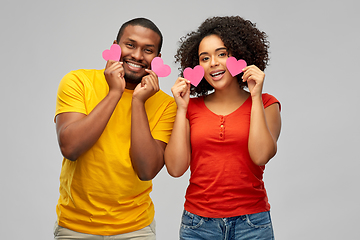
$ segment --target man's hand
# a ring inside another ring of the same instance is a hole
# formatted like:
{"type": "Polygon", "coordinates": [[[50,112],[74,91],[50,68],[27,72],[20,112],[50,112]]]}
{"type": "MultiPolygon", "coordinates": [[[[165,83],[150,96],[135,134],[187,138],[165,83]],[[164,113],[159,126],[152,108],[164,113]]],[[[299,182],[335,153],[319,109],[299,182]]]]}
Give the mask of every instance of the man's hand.
{"type": "Polygon", "coordinates": [[[149,73],[149,74],[143,77],[141,83],[138,84],[134,90],[133,95],[133,100],[138,100],[142,103],[144,104],[148,98],[149,98],[154,95],[154,94],[160,90],[159,84],[158,77],[152,70],[146,69],[145,71],[149,73]]]}
{"type": "Polygon", "coordinates": [[[123,63],[118,61],[108,60],[105,69],[104,74],[107,82],[109,86],[109,92],[114,91],[120,92],[121,94],[124,92],[126,83],[124,77],[124,72],[123,63]]]}

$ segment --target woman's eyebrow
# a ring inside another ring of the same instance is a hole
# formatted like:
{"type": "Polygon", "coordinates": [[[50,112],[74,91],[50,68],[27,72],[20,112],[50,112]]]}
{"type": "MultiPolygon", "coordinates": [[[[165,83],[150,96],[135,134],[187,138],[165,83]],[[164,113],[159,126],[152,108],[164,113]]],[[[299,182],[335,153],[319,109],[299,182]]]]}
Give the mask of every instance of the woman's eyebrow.
{"type": "MultiPolygon", "coordinates": [[[[215,51],[215,52],[223,50],[227,50],[227,48],[225,47],[219,47],[221,48],[217,48],[215,51]]],[[[205,55],[209,53],[207,52],[202,52],[199,54],[199,58],[201,55],[205,55]]]]}

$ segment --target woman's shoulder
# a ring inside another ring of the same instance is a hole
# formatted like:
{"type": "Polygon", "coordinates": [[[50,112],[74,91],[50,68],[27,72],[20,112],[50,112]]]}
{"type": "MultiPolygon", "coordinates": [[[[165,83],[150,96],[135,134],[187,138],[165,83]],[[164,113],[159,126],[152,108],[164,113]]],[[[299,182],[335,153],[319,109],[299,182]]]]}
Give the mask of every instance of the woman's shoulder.
{"type": "Polygon", "coordinates": [[[263,93],[262,96],[263,103],[265,108],[275,103],[278,103],[280,107],[280,102],[277,98],[272,95],[268,93],[263,93]]]}

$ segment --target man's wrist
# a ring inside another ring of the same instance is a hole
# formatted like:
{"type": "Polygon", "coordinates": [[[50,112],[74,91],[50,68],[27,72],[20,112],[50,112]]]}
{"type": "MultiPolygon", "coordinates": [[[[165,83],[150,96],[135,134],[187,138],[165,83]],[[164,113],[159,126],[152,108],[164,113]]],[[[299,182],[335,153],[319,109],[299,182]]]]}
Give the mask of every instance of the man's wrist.
{"type": "Polygon", "coordinates": [[[123,93],[122,91],[110,90],[108,94],[108,97],[116,99],[118,102],[121,98],[123,93]]]}
{"type": "Polygon", "coordinates": [[[142,99],[135,96],[133,96],[132,99],[132,105],[135,105],[133,104],[138,105],[144,105],[146,101],[147,100],[142,100],[142,99]]]}

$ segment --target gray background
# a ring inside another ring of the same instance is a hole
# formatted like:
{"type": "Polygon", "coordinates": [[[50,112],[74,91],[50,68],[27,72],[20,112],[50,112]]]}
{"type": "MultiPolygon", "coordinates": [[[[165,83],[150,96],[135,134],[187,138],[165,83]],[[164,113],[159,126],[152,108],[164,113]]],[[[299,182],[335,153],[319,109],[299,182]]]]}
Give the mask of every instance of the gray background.
{"type": "MultiPolygon", "coordinates": [[[[162,89],[169,94],[178,73],[173,57],[180,37],[194,29],[208,16],[239,15],[256,23],[259,28],[268,34],[271,45],[271,61],[267,70],[264,91],[273,94],[281,101],[283,125],[278,148],[278,153],[267,166],[265,173],[265,181],[269,196],[276,239],[284,240],[309,239],[356,239],[360,211],[358,178],[359,158],[359,82],[359,3],[350,0],[336,1],[234,1],[219,0],[215,1],[84,1],[18,1],[2,0],[0,10],[1,40],[0,51],[1,66],[0,95],[1,158],[0,175],[0,239],[52,239],[52,229],[56,218],[55,207],[58,197],[59,177],[62,159],[57,143],[53,119],[57,88],[60,80],[69,71],[81,68],[103,69],[105,62],[101,56],[102,51],[110,47],[122,23],[132,18],[144,16],[154,21],[164,33],[163,60],[173,68],[170,77],[160,79],[162,89]]],[[[171,178],[164,168],[155,179],[152,195],[156,209],[158,240],[177,239],[180,220],[189,173],[178,179],[171,178]]]]}

